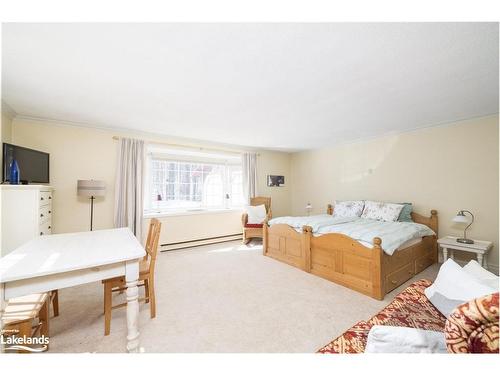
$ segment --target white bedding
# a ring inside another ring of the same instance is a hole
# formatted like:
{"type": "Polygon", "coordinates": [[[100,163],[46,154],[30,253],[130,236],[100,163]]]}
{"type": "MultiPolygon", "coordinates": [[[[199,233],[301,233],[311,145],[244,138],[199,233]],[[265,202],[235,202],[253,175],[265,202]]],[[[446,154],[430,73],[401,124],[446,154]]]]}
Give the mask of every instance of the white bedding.
{"type": "Polygon", "coordinates": [[[369,247],[373,247],[372,242],[374,237],[379,237],[382,241],[382,248],[388,255],[392,255],[397,249],[401,249],[409,246],[410,241],[419,241],[423,236],[436,235],[430,228],[422,224],[410,222],[389,222],[379,221],[371,219],[334,217],[329,215],[315,215],[317,216],[299,217],[281,217],[270,220],[268,225],[282,224],[286,224],[291,226],[299,232],[301,231],[303,226],[307,225],[312,227],[314,236],[318,236],[330,233],[340,233],[348,236],[358,241],[365,246],[369,247]]]}
{"type": "Polygon", "coordinates": [[[365,353],[447,353],[445,334],[441,332],[405,327],[388,326],[374,325],[369,331],[365,353]]]}

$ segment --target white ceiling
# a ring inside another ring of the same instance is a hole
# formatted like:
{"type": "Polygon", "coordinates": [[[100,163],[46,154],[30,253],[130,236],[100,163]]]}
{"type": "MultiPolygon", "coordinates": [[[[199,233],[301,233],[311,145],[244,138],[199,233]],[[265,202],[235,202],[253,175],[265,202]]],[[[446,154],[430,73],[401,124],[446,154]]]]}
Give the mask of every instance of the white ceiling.
{"type": "Polygon", "coordinates": [[[98,126],[135,130],[222,143],[273,149],[296,150],[313,148],[484,115],[498,113],[498,23],[341,24],[86,24],[3,24],[2,79],[3,99],[18,113],[23,115],[92,124],[98,126]]]}

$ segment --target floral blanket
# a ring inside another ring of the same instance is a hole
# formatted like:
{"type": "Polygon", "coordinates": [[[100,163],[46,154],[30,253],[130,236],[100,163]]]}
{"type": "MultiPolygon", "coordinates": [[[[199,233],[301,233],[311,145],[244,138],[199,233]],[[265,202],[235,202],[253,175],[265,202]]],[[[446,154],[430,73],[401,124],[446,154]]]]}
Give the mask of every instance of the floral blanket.
{"type": "Polygon", "coordinates": [[[363,353],[366,345],[368,334],[372,326],[377,325],[384,325],[416,328],[437,331],[444,331],[446,319],[431,303],[424,294],[424,290],[433,283],[427,280],[421,280],[412,284],[402,292],[396,296],[394,300],[379,313],[367,321],[361,321],[356,324],[330,343],[319,350],[318,353],[363,353]]]}

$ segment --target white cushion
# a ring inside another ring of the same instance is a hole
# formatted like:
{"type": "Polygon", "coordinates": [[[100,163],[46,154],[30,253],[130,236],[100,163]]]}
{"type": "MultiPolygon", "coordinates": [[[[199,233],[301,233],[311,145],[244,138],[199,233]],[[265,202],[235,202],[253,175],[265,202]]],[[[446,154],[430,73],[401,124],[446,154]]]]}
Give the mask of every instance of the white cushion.
{"type": "Polygon", "coordinates": [[[335,201],[334,210],[334,215],[332,216],[339,217],[360,217],[363,210],[364,205],[364,201],[335,201]]]}
{"type": "Polygon", "coordinates": [[[365,201],[364,209],[361,215],[362,218],[369,219],[391,222],[397,221],[402,210],[404,206],[403,204],[388,203],[384,202],[369,201],[365,201]]]}
{"type": "Polygon", "coordinates": [[[499,290],[499,277],[483,268],[476,260],[471,260],[468,264],[463,267],[463,271],[464,271],[481,283],[497,290],[499,290]]]}
{"type": "Polygon", "coordinates": [[[265,205],[260,205],[256,206],[247,206],[246,208],[246,212],[248,215],[248,219],[247,223],[250,224],[262,224],[266,218],[266,210],[265,205]]]}
{"type": "Polygon", "coordinates": [[[458,305],[482,296],[494,293],[495,289],[480,283],[473,277],[466,272],[456,263],[452,259],[448,259],[441,267],[435,281],[430,287],[426,288],[424,292],[426,296],[443,315],[448,316],[458,305]]]}
{"type": "Polygon", "coordinates": [[[365,349],[365,353],[447,353],[445,334],[441,332],[405,327],[386,326],[376,325],[371,328],[369,332],[365,349]]]}

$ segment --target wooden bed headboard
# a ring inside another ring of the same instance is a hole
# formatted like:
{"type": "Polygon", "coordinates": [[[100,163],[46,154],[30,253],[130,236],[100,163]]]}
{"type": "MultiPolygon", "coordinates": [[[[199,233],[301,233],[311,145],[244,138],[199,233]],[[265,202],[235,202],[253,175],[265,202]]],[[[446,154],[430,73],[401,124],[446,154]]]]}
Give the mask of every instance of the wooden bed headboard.
{"type": "MultiPolygon", "coordinates": [[[[414,212],[411,213],[412,220],[416,223],[424,224],[430,228],[435,232],[437,237],[438,231],[438,223],[437,210],[431,210],[431,216],[429,217],[424,216],[416,213],[414,212]]],[[[327,208],[327,214],[332,215],[333,215],[333,205],[328,203],[327,208]]]]}
{"type": "Polygon", "coordinates": [[[432,216],[428,217],[418,214],[414,212],[411,213],[412,220],[417,223],[423,224],[427,226],[433,230],[436,234],[437,237],[438,233],[438,223],[437,210],[431,210],[431,215],[432,216]]]}

